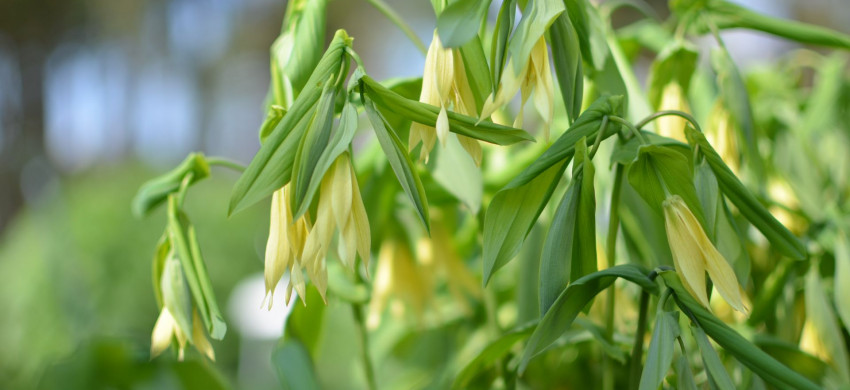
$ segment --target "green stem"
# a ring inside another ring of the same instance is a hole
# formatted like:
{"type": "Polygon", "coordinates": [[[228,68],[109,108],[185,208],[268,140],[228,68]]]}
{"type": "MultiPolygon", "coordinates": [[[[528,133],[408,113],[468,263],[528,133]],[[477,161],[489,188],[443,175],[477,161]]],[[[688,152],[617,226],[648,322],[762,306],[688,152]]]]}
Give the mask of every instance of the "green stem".
{"type": "Polygon", "coordinates": [[[641,132],[631,123],[627,120],[623,118],[617,116],[608,116],[609,120],[613,122],[618,123],[628,128],[639,140],[643,144],[648,144],[648,142],[641,132]]]}
{"type": "Polygon", "coordinates": [[[367,0],[367,1],[398,27],[412,42],[423,55],[427,54],[427,50],[424,44],[406,22],[393,10],[385,3],[381,0],[367,0]]]}
{"type": "Polygon", "coordinates": [[[361,304],[356,304],[352,303],[351,305],[357,327],[362,348],[361,349],[361,359],[363,364],[367,382],[368,389],[373,390],[377,389],[373,366],[368,347],[369,343],[368,338],[368,331],[367,331],[363,314],[363,309],[361,304]]]}
{"type": "Polygon", "coordinates": [[[221,157],[206,157],[205,160],[209,165],[214,166],[219,166],[229,168],[236,171],[240,172],[244,172],[246,168],[245,166],[237,162],[221,157]]]}
{"type": "MultiPolygon", "coordinates": [[[[369,351],[369,342],[368,331],[363,313],[364,309],[363,305],[358,303],[351,303],[351,306],[357,329],[358,334],[361,344],[361,359],[366,378],[367,384],[369,390],[377,390],[377,385],[375,377],[373,363],[369,351]]],[[[360,284],[364,283],[364,279],[359,271],[354,271],[356,283],[360,284]]],[[[362,260],[358,257],[355,261],[355,270],[359,270],[359,265],[362,260]]]]}
{"type": "Polygon", "coordinates": [[[681,117],[685,119],[691,123],[697,131],[702,132],[701,128],[693,116],[685,112],[674,110],[663,110],[655,113],[642,120],[635,125],[636,129],[640,129],[650,122],[656,119],[664,116],[668,116],[672,115],[681,117]]]}
{"type": "Polygon", "coordinates": [[[638,328],[635,337],[631,357],[629,376],[630,389],[635,389],[639,386],[642,367],[641,363],[643,352],[644,335],[646,331],[648,306],[649,300],[649,294],[644,290],[641,295],[638,324],[638,328]]]}
{"type": "Polygon", "coordinates": [[[609,121],[608,116],[604,116],[593,145],[589,154],[589,157],[592,159],[595,154],[596,153],[607,130],[608,125],[609,121]]]}
{"type": "MultiPolygon", "coordinates": [[[[622,186],[623,170],[623,166],[618,164],[615,172],[614,187],[612,192],[608,230],[606,241],[606,256],[608,260],[607,268],[613,267],[616,256],[616,237],[618,232],[619,222],[619,211],[620,195],[622,186]]],[[[613,343],[614,325],[614,316],[615,294],[613,286],[607,291],[606,298],[606,312],[605,314],[606,322],[605,334],[607,341],[613,343]]],[[[610,390],[614,388],[615,383],[614,379],[613,364],[610,357],[605,354],[603,356],[603,389],[610,390]]]]}

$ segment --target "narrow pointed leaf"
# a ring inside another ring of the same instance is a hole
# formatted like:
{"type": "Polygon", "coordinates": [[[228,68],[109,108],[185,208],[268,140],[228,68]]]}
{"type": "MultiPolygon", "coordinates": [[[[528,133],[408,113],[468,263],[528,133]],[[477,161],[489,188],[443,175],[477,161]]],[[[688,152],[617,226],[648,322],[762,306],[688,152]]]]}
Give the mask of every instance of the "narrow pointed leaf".
{"type": "Polygon", "coordinates": [[[647,271],[640,266],[628,264],[616,266],[587,275],[570,284],[561,294],[541,320],[528,342],[524,351],[519,367],[519,373],[523,372],[531,358],[543,351],[569,329],[576,317],[592,300],[597,294],[612,285],[617,278],[623,278],[632,282],[649,292],[657,295],[658,285],[647,277],[647,271]]]}
{"type": "Polygon", "coordinates": [[[290,108],[262,145],[245,171],[234,186],[229,205],[228,214],[232,214],[264,198],[290,181],[292,163],[296,149],[301,137],[299,130],[304,131],[299,124],[304,123],[303,119],[311,112],[321,96],[323,82],[339,72],[345,55],[344,48],[352,41],[344,31],[339,30],[305,86],[290,108]]]}
{"type": "Polygon", "coordinates": [[[420,179],[408,154],[404,152],[405,148],[393,130],[388,128],[385,120],[371,100],[364,98],[364,106],[370,121],[381,146],[400,184],[417,211],[419,217],[426,229],[430,231],[430,220],[427,199],[420,179]]]}
{"type": "Polygon", "coordinates": [[[437,29],[442,45],[447,48],[454,48],[462,46],[478,34],[479,28],[485,16],[491,2],[491,0],[457,0],[448,5],[448,7],[444,8],[437,18],[437,29]]]}
{"type": "Polygon", "coordinates": [[[736,207],[747,220],[755,227],[782,253],[795,259],[802,259],[806,257],[806,250],[802,243],[786,228],[778,221],[772,215],[749,191],[740,181],[711,146],[703,134],[689,127],[685,131],[689,141],[694,147],[698,146],[715,175],[722,192],[736,207]]]}

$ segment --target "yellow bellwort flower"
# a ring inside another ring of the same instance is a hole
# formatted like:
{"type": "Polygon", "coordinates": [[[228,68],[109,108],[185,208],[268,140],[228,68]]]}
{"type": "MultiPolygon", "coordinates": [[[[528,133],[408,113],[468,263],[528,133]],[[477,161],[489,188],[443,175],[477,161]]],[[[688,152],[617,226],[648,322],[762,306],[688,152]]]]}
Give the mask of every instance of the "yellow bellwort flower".
{"type": "Polygon", "coordinates": [[[675,269],[687,290],[703,304],[706,308],[710,308],[706,290],[705,273],[707,272],[721,296],[736,310],[746,314],[747,310],[742,301],[741,290],[736,277],[730,265],[710,241],[699,222],[679,195],[670,195],[663,203],[666,232],[674,261],[675,269]]]}
{"type": "Polygon", "coordinates": [[[549,127],[552,122],[554,114],[554,87],[552,79],[549,57],[545,37],[541,37],[534,45],[528,58],[522,59],[510,58],[503,71],[499,83],[497,93],[491,94],[485,102],[479,118],[482,120],[494,114],[497,109],[509,103],[518,91],[522,90],[522,99],[519,113],[514,122],[514,127],[522,127],[523,105],[534,90],[533,103],[544,121],[544,136],[548,141],[549,133],[549,127]]]}
{"type": "MultiPolygon", "coordinates": [[[[661,101],[658,108],[659,111],[668,110],[675,110],[690,113],[690,109],[686,97],[682,88],[677,82],[670,82],[663,88],[661,101]]],[[[685,127],[687,124],[687,120],[679,116],[673,115],[667,115],[657,119],[656,123],[659,134],[666,137],[675,139],[687,144],[687,141],[684,132],[685,127]]]]}
{"type": "Polygon", "coordinates": [[[178,349],[178,360],[182,361],[184,358],[186,345],[191,343],[200,352],[211,360],[216,360],[213,348],[206,336],[206,330],[196,310],[192,309],[191,321],[188,317],[191,303],[187,290],[180,260],[171,254],[165,263],[160,284],[162,290],[163,306],[153,329],[151,339],[151,359],[155,358],[168,348],[176,338],[178,349]]]}
{"type": "Polygon", "coordinates": [[[738,143],[737,131],[731,114],[720,100],[713,107],[708,119],[708,124],[705,134],[707,139],[730,169],[738,176],[739,173],[741,161],[738,143]]]}
{"type": "Polygon", "coordinates": [[[450,292],[460,304],[469,310],[465,297],[470,296],[478,298],[482,295],[481,284],[473,276],[464,264],[454,247],[449,233],[445,228],[439,212],[435,209],[435,213],[431,215],[433,220],[430,237],[425,236],[419,239],[417,246],[417,257],[424,266],[431,270],[429,274],[439,275],[445,279],[450,292]]]}
{"type": "Polygon", "coordinates": [[[416,267],[415,261],[406,243],[398,242],[392,239],[388,239],[383,242],[378,257],[377,269],[373,285],[367,318],[367,328],[376,329],[380,324],[382,314],[389,304],[393,316],[400,317],[405,313],[407,307],[411,307],[418,319],[422,320],[426,306],[430,301],[432,291],[430,275],[422,269],[416,267]]]}
{"type": "MultiPolygon", "coordinates": [[[[420,160],[426,161],[438,138],[444,147],[449,133],[449,124],[447,110],[449,106],[453,105],[455,111],[465,115],[476,116],[474,98],[466,74],[462,58],[458,49],[447,49],[443,47],[435,29],[432,41],[427,52],[419,101],[428,104],[440,107],[435,127],[413,122],[411,126],[408,143],[410,151],[421,141],[420,160]]],[[[476,163],[480,166],[482,150],[478,141],[458,134],[459,141],[476,163]]]]}
{"type": "Polygon", "coordinates": [[[281,278],[286,271],[291,272],[285,300],[289,302],[293,287],[304,303],[305,291],[305,281],[302,274],[301,256],[309,230],[309,226],[304,216],[293,222],[293,214],[290,206],[291,186],[288,184],[273,193],[271,208],[269,237],[266,245],[264,270],[266,294],[263,301],[264,305],[267,299],[269,311],[273,304],[274,291],[281,278]]]}
{"type": "Polygon", "coordinates": [[[360,193],[354,170],[351,164],[349,155],[346,151],[337,158],[322,180],[319,196],[316,221],[306,240],[303,253],[303,262],[305,270],[326,303],[327,277],[326,255],[330,247],[335,229],[340,231],[339,245],[341,262],[350,269],[354,270],[356,255],[360,255],[367,270],[370,253],[371,240],[369,223],[360,193]]]}

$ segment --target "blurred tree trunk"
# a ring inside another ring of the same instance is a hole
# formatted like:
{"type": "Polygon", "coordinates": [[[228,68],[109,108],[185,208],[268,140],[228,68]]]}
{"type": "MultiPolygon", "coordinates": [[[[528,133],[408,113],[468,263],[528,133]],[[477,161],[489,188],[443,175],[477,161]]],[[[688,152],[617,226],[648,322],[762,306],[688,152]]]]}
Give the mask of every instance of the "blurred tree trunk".
{"type": "Polygon", "coordinates": [[[0,232],[4,229],[24,203],[24,195],[22,191],[22,175],[27,164],[34,159],[44,157],[44,83],[46,63],[51,52],[60,41],[69,27],[77,25],[81,18],[84,7],[81,1],[73,0],[60,1],[42,0],[5,0],[0,3],[0,34],[6,35],[11,41],[21,80],[21,111],[12,119],[18,121],[17,125],[4,129],[4,142],[0,154],[0,232]]]}

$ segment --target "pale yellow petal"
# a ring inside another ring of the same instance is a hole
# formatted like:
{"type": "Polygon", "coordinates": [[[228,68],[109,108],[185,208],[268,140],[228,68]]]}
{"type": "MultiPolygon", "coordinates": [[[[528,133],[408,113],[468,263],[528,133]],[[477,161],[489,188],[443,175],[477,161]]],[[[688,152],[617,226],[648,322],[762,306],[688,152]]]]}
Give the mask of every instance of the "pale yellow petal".
{"type": "Polygon", "coordinates": [[[676,270],[682,280],[683,285],[708,309],[709,303],[706,291],[705,276],[705,268],[703,256],[698,245],[689,231],[685,221],[682,216],[682,208],[687,209],[680,197],[674,195],[667,199],[663,205],[665,220],[665,227],[676,270]]]}
{"type": "Polygon", "coordinates": [[[473,160],[476,166],[480,167],[482,161],[483,153],[482,148],[478,140],[468,137],[461,135],[457,135],[458,140],[461,145],[467,152],[473,160]]]}
{"type": "MultiPolygon", "coordinates": [[[[670,82],[664,88],[662,92],[662,98],[659,104],[658,110],[675,110],[689,113],[690,111],[687,101],[682,88],[677,82],[670,82]]],[[[668,115],[656,119],[656,125],[660,135],[678,140],[682,142],[687,143],[684,132],[687,122],[683,117],[672,115],[668,115]]]]}
{"type": "Polygon", "coordinates": [[[167,308],[163,308],[160,313],[152,331],[151,342],[150,358],[154,359],[170,346],[175,329],[177,325],[173,317],[170,313],[167,308]]]}
{"type": "Polygon", "coordinates": [[[447,138],[449,134],[449,124],[446,107],[442,107],[439,113],[436,124],[436,132],[437,136],[441,144],[444,148],[446,146],[447,138]]]}
{"type": "Polygon", "coordinates": [[[215,361],[215,354],[212,346],[207,338],[203,324],[196,310],[193,310],[193,337],[195,348],[204,355],[208,357],[211,361],[215,361]]]}
{"type": "Polygon", "coordinates": [[[357,251],[360,255],[368,276],[368,267],[370,259],[371,243],[371,234],[370,225],[360,192],[356,177],[352,167],[352,178],[353,192],[352,213],[351,217],[355,226],[357,251]]]}
{"type": "Polygon", "coordinates": [[[348,153],[346,151],[337,158],[332,167],[327,174],[332,177],[332,187],[331,192],[332,200],[331,204],[335,219],[336,226],[343,227],[348,220],[351,212],[352,194],[352,170],[348,153]]]}

